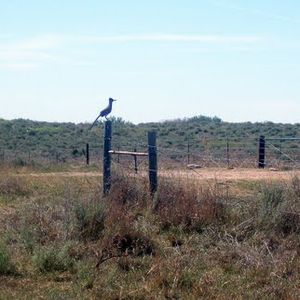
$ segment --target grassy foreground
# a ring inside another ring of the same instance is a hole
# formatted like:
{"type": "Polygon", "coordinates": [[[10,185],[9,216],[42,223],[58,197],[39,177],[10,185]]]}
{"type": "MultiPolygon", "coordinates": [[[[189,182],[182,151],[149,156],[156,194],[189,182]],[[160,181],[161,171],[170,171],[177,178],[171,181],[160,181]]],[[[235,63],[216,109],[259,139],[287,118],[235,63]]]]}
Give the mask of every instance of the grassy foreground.
{"type": "Polygon", "coordinates": [[[99,177],[75,177],[62,178],[48,177],[31,177],[26,175],[16,175],[8,172],[0,178],[0,299],[206,299],[300,299],[300,179],[294,178],[288,182],[252,182],[224,183],[213,181],[201,183],[183,179],[161,180],[159,190],[153,198],[149,196],[146,180],[119,175],[113,178],[113,189],[107,198],[102,197],[99,177]]]}

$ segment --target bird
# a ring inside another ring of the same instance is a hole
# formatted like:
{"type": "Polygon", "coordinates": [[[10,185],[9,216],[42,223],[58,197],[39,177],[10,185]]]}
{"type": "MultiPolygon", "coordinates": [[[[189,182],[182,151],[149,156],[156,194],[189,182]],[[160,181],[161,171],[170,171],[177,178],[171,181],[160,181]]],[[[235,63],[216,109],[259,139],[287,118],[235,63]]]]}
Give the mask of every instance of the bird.
{"type": "Polygon", "coordinates": [[[101,111],[96,119],[93,123],[91,127],[89,128],[92,129],[94,127],[100,117],[105,117],[107,120],[107,115],[111,113],[112,109],[112,105],[114,101],[118,101],[117,100],[110,98],[109,99],[109,104],[106,108],[101,111]]]}

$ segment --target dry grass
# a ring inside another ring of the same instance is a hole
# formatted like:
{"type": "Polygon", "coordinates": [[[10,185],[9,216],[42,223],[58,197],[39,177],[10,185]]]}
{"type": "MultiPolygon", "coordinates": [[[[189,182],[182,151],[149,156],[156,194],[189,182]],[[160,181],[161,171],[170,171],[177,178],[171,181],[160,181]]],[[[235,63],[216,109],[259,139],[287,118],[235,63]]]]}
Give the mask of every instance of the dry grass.
{"type": "Polygon", "coordinates": [[[148,192],[147,182],[143,179],[119,175],[113,178],[113,189],[108,197],[103,198],[98,178],[68,178],[16,176],[0,176],[0,220],[1,228],[0,269],[4,270],[0,275],[0,284],[4,287],[0,292],[0,298],[31,299],[35,298],[54,299],[232,299],[240,298],[261,299],[299,299],[300,263],[299,215],[300,211],[300,181],[296,177],[287,182],[267,183],[262,182],[250,183],[245,182],[228,185],[221,184],[214,180],[204,183],[179,179],[161,179],[158,192],[151,198],[148,192]]]}

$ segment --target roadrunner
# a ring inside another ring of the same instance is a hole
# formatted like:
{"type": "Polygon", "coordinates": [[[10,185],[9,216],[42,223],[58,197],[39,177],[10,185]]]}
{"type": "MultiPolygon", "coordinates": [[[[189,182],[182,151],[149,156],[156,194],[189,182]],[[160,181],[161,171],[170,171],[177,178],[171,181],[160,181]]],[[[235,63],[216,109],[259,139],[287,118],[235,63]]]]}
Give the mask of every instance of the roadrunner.
{"type": "Polygon", "coordinates": [[[107,115],[111,113],[112,109],[112,103],[117,100],[115,100],[111,98],[109,98],[109,104],[106,108],[102,110],[90,128],[91,130],[94,127],[100,117],[105,117],[107,120],[107,115]]]}

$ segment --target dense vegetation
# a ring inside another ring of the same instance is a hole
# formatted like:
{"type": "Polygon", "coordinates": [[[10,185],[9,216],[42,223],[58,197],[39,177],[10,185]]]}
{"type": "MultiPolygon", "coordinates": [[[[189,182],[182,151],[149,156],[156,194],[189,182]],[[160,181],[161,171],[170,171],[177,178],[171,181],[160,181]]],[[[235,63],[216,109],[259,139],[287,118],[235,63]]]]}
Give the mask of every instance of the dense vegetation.
{"type": "MultiPolygon", "coordinates": [[[[160,122],[156,123],[144,123],[135,125],[129,122],[126,122],[119,118],[113,118],[113,146],[116,148],[120,147],[124,149],[132,150],[136,147],[141,150],[145,148],[147,131],[152,130],[156,130],[158,134],[158,142],[162,149],[175,149],[178,151],[186,151],[188,141],[192,150],[203,151],[209,142],[209,148],[220,148],[225,146],[228,137],[235,147],[244,147],[246,146],[254,151],[257,147],[257,139],[260,135],[264,135],[268,137],[300,137],[300,124],[279,124],[270,122],[260,123],[233,123],[225,122],[216,117],[212,118],[201,116],[192,118],[160,122]]],[[[38,156],[53,157],[63,160],[70,157],[76,157],[84,155],[85,144],[89,142],[93,151],[97,152],[102,146],[103,123],[100,123],[95,129],[89,130],[90,124],[86,123],[75,124],[73,123],[56,123],[38,122],[20,119],[9,121],[0,119],[0,157],[3,150],[8,152],[26,153],[31,152],[38,156]]],[[[288,148],[299,148],[299,142],[290,142],[288,148]]]]}
{"type": "MultiPolygon", "coordinates": [[[[162,145],[168,146],[172,145],[177,146],[182,146],[188,139],[192,143],[207,138],[256,138],[260,135],[272,137],[294,137],[299,136],[300,130],[300,124],[284,124],[268,122],[262,123],[253,123],[249,122],[241,123],[234,123],[224,122],[220,119],[216,117],[212,118],[201,116],[187,119],[182,119],[153,123],[143,123],[135,125],[129,122],[126,122],[119,118],[113,119],[114,125],[114,135],[118,140],[119,146],[126,146],[129,142],[134,145],[135,143],[140,144],[145,138],[147,130],[157,130],[162,145]]],[[[98,126],[93,130],[89,130],[90,124],[86,123],[75,124],[73,123],[56,123],[40,122],[20,119],[9,121],[0,119],[0,147],[11,149],[44,149],[49,147],[58,148],[75,148],[88,142],[94,145],[100,145],[103,127],[103,123],[100,122],[98,126]]]]}
{"type": "Polygon", "coordinates": [[[7,169],[0,177],[0,299],[15,299],[299,299],[300,262],[299,217],[300,180],[296,177],[287,182],[234,182],[200,181],[161,178],[159,189],[152,199],[148,193],[147,181],[114,174],[113,181],[117,181],[108,197],[103,199],[98,177],[64,177],[19,175],[7,169]]]}

